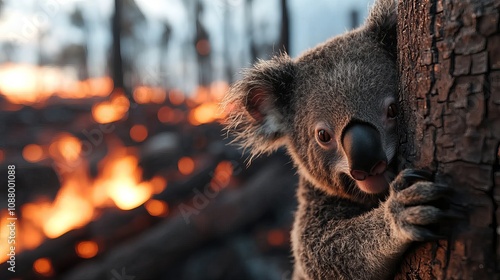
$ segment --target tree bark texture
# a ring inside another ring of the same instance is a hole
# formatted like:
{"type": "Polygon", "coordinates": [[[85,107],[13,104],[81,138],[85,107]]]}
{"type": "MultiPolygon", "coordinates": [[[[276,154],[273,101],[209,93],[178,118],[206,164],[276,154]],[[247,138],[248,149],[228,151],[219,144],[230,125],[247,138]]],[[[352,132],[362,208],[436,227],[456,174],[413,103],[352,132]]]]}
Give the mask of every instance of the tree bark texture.
{"type": "Polygon", "coordinates": [[[398,12],[398,37],[401,86],[402,124],[406,125],[400,139],[404,165],[436,171],[436,181],[448,184],[455,190],[450,207],[454,210],[467,213],[466,218],[453,223],[451,235],[443,240],[421,244],[415,244],[406,255],[396,279],[499,279],[500,244],[499,240],[500,210],[497,206],[500,201],[500,149],[500,28],[499,24],[500,0],[406,0],[399,3],[398,12]]]}

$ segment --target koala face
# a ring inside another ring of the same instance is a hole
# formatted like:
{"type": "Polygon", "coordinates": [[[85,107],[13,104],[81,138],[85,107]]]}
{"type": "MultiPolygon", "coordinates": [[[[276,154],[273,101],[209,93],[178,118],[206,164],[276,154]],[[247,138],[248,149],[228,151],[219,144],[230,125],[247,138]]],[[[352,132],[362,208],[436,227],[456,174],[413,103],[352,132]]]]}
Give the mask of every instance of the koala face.
{"type": "Polygon", "coordinates": [[[383,47],[369,41],[362,32],[355,32],[348,35],[336,38],[306,53],[295,61],[295,76],[293,89],[293,116],[287,120],[286,138],[288,148],[298,166],[301,174],[316,185],[329,192],[352,195],[381,193],[387,190],[388,184],[384,174],[395,155],[397,144],[396,124],[398,79],[395,60],[383,47]],[[335,189],[331,190],[332,186],[343,186],[343,190],[335,189]]]}
{"type": "Polygon", "coordinates": [[[388,188],[387,171],[395,156],[397,144],[396,122],[398,81],[396,61],[396,19],[392,13],[375,9],[363,27],[332,39],[308,51],[296,59],[283,55],[268,61],[261,61],[244,73],[243,79],[233,85],[224,102],[234,107],[227,120],[227,129],[236,135],[235,141],[251,151],[253,155],[272,151],[281,146],[286,146],[303,177],[328,193],[361,201],[367,196],[372,196],[386,192],[388,188]]]}

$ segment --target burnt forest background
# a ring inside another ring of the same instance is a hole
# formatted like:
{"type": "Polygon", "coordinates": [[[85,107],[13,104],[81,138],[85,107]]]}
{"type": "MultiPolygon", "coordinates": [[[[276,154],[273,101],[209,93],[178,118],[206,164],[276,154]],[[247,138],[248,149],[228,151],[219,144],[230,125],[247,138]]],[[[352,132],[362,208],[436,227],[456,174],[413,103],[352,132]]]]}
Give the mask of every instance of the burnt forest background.
{"type": "Polygon", "coordinates": [[[289,159],[281,152],[255,160],[247,166],[248,155],[230,145],[220,123],[225,113],[219,109],[219,101],[243,68],[251,66],[257,59],[267,59],[284,51],[294,57],[330,37],[361,25],[372,1],[237,0],[1,0],[0,8],[0,163],[3,174],[0,195],[0,279],[291,279],[292,269],[289,233],[296,205],[295,198],[296,176],[289,159]],[[15,208],[8,205],[8,170],[15,170],[15,208]],[[15,249],[13,253],[8,242],[15,235],[15,249]],[[17,218],[14,231],[8,229],[12,218],[17,218]],[[15,273],[8,270],[13,257],[15,261],[15,273]]]}

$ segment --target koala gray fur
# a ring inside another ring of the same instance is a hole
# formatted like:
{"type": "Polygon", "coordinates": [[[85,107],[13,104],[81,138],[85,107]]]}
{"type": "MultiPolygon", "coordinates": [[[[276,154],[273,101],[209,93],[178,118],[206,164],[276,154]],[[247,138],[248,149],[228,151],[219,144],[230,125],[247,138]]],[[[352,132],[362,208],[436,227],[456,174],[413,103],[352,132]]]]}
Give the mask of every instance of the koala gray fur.
{"type": "Polygon", "coordinates": [[[244,73],[243,78],[232,86],[223,103],[230,111],[227,120],[227,129],[244,148],[248,148],[253,156],[273,151],[282,146],[286,146],[298,170],[300,177],[297,195],[299,204],[292,233],[292,244],[295,261],[294,279],[386,279],[394,273],[400,258],[411,243],[438,237],[426,227],[446,217],[446,212],[427,204],[447,194],[449,188],[430,182],[429,173],[407,169],[395,176],[395,158],[398,142],[394,112],[398,96],[398,77],[396,61],[396,39],[397,5],[395,0],[377,0],[364,25],[357,29],[333,38],[293,59],[284,54],[267,61],[261,61],[244,73]]]}

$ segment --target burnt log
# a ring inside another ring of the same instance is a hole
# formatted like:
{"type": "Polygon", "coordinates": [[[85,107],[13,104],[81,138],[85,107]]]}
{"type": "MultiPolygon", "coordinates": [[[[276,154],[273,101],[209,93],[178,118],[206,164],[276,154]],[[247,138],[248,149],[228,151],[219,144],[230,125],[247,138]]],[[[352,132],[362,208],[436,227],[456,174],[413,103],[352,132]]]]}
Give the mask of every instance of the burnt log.
{"type": "MultiPolygon", "coordinates": [[[[33,264],[37,259],[46,258],[51,261],[55,276],[65,271],[85,260],[76,254],[75,245],[82,241],[92,240],[97,243],[99,249],[98,256],[146,230],[159,222],[162,218],[151,216],[143,206],[130,210],[124,211],[117,209],[102,209],[103,212],[99,218],[78,229],[72,230],[55,239],[47,239],[37,248],[19,253],[16,257],[16,277],[23,279],[50,279],[38,274],[33,271],[33,264]]],[[[194,194],[193,189],[203,189],[210,181],[212,172],[221,158],[220,156],[214,156],[194,175],[172,183],[161,193],[153,197],[162,200],[172,205],[181,201],[190,199],[194,194]]],[[[7,270],[8,264],[4,263],[0,265],[0,279],[9,279],[13,274],[7,270]]]]}
{"type": "Polygon", "coordinates": [[[85,264],[68,273],[63,279],[110,279],[118,275],[125,275],[139,279],[155,279],[164,272],[172,268],[198,248],[210,241],[216,239],[222,239],[233,233],[237,232],[258,221],[275,207],[279,207],[279,201],[294,194],[296,182],[291,166],[286,165],[280,160],[275,160],[261,167],[261,171],[240,188],[234,190],[225,189],[211,199],[211,194],[206,193],[204,198],[196,197],[188,204],[182,204],[177,207],[177,213],[168,220],[162,222],[136,239],[120,246],[101,258],[85,264]],[[197,200],[207,200],[206,205],[200,205],[197,200]]]}

